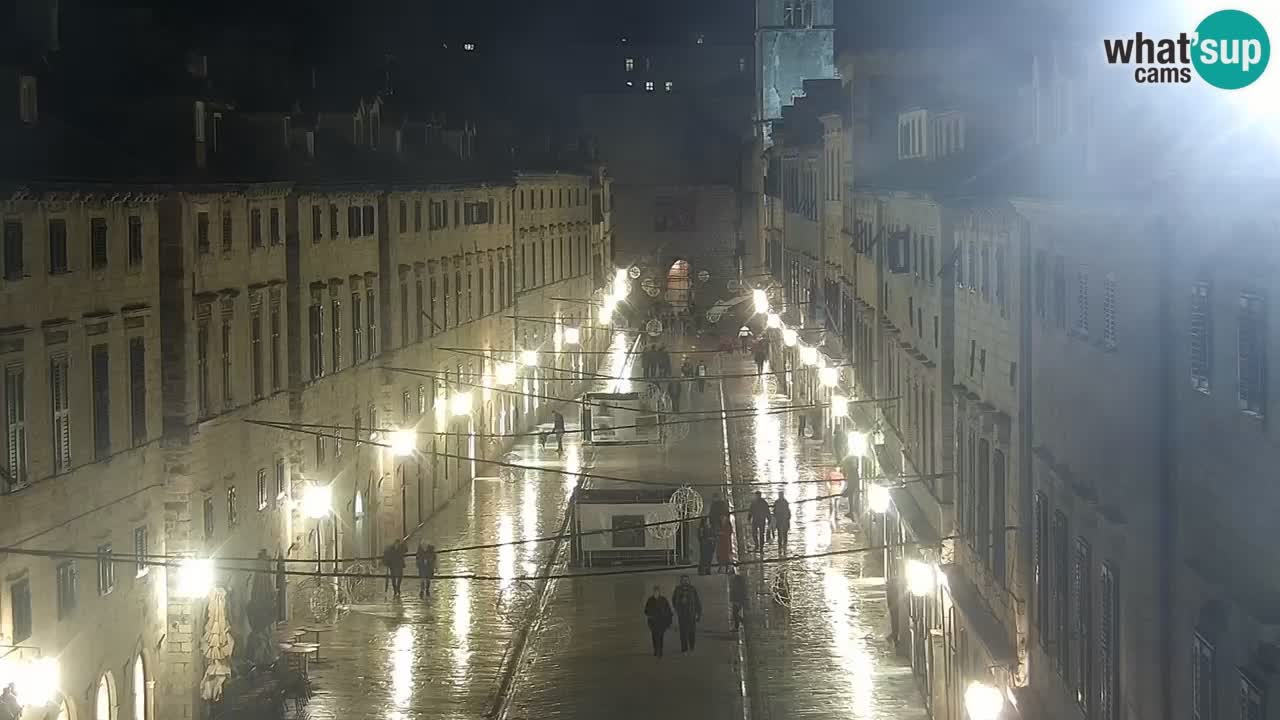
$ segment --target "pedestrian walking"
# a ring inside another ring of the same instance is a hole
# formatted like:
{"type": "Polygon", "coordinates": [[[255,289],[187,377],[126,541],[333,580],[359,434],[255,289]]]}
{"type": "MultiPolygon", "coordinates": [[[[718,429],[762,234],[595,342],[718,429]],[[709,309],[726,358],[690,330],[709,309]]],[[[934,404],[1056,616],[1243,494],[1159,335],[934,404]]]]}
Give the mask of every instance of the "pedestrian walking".
{"type": "Polygon", "coordinates": [[[420,580],[420,599],[427,599],[430,595],[430,585],[436,569],[436,550],[434,545],[424,543],[420,541],[417,549],[416,558],[417,569],[420,580]]]}
{"type": "Polygon", "coordinates": [[[732,611],[732,630],[737,631],[744,621],[743,614],[748,605],[748,591],[745,576],[733,570],[729,579],[729,586],[732,611]]]}
{"type": "Polygon", "coordinates": [[[699,544],[699,575],[711,575],[710,568],[712,563],[716,545],[716,533],[708,517],[704,516],[700,522],[697,535],[699,544]]]}
{"type": "Polygon", "coordinates": [[[718,536],[722,526],[727,520],[730,514],[727,502],[721,494],[718,492],[713,495],[708,514],[710,518],[713,529],[718,536]]]}
{"type": "Polygon", "coordinates": [[[900,581],[898,575],[892,575],[885,582],[887,607],[890,623],[890,634],[887,640],[894,644],[897,643],[899,635],[899,624],[898,609],[899,601],[898,594],[900,585],[900,581]]]}
{"type": "Polygon", "coordinates": [[[700,395],[705,391],[706,378],[707,374],[707,368],[704,361],[699,361],[696,369],[697,385],[697,389],[700,395]]]}
{"type": "Polygon", "coordinates": [[[668,393],[672,401],[672,408],[674,412],[679,412],[682,389],[682,381],[678,380],[669,381],[668,388],[668,393]]]}
{"type": "Polygon", "coordinates": [[[784,495],[780,494],[774,503],[772,515],[773,523],[777,533],[778,553],[781,558],[787,554],[791,516],[791,511],[787,500],[784,495]]]}
{"type": "Polygon", "coordinates": [[[672,621],[673,612],[670,604],[666,597],[662,595],[660,586],[654,585],[653,593],[646,602],[644,610],[651,636],[654,657],[663,657],[664,636],[672,621]]]}
{"type": "Polygon", "coordinates": [[[17,699],[16,690],[16,685],[11,682],[5,686],[2,693],[0,693],[0,720],[19,720],[23,711],[23,707],[17,699]]]}
{"type": "Polygon", "coordinates": [[[389,545],[384,552],[384,563],[388,569],[390,577],[390,584],[395,598],[400,598],[405,561],[406,546],[400,541],[395,541],[389,545]]]}
{"type": "Polygon", "coordinates": [[[670,377],[672,373],[672,361],[670,353],[664,345],[659,348],[660,377],[670,377]]]}
{"type": "Polygon", "coordinates": [[[763,374],[763,368],[768,356],[767,348],[763,340],[756,345],[754,352],[754,361],[757,368],[757,375],[763,374]]]}
{"type": "Polygon", "coordinates": [[[731,568],[733,526],[731,516],[726,514],[723,518],[719,527],[716,547],[717,559],[720,572],[723,573],[730,572],[731,568]]]}
{"type": "Polygon", "coordinates": [[[679,583],[673,592],[671,600],[678,623],[681,646],[681,652],[691,651],[695,648],[696,640],[696,625],[702,618],[702,606],[697,589],[692,585],[690,577],[686,574],[681,576],[679,583]]]}
{"type": "Polygon", "coordinates": [[[764,499],[760,491],[756,491],[755,496],[749,508],[749,515],[753,532],[754,547],[757,552],[763,552],[770,515],[769,503],[764,499]]]}
{"type": "Polygon", "coordinates": [[[563,438],[566,432],[564,416],[557,410],[553,410],[553,431],[556,437],[557,443],[557,454],[563,454],[563,438]]]}
{"type": "Polygon", "coordinates": [[[748,354],[750,346],[751,332],[748,326],[745,325],[740,328],[738,335],[739,339],[740,351],[744,354],[748,354]]]}

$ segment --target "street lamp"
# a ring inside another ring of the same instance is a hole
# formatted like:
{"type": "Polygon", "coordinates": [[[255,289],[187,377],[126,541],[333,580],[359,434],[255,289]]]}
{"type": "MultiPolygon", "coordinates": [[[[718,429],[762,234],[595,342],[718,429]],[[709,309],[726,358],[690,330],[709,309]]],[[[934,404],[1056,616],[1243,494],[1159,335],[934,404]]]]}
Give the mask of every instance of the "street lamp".
{"type": "Polygon", "coordinates": [[[303,497],[303,512],[310,519],[321,519],[328,515],[331,509],[332,495],[332,486],[313,483],[306,487],[303,497]]]}
{"type": "Polygon", "coordinates": [[[838,384],[839,378],[839,372],[838,368],[832,367],[821,367],[818,372],[819,380],[824,387],[833,388],[838,384]]]}
{"type": "Polygon", "coordinates": [[[604,304],[601,308],[600,313],[600,322],[603,326],[611,323],[616,304],[616,301],[611,295],[605,299],[604,304]]]}
{"type": "Polygon", "coordinates": [[[178,570],[177,594],[182,597],[189,598],[197,598],[207,596],[213,586],[214,578],[214,571],[212,559],[188,558],[181,561],[178,570]]]}
{"type": "Polygon", "coordinates": [[[996,720],[1003,708],[1004,698],[998,690],[990,685],[976,681],[970,683],[965,692],[965,704],[970,720],[996,720]]]}
{"type": "Polygon", "coordinates": [[[913,596],[923,597],[932,593],[936,586],[936,577],[934,567],[917,559],[909,559],[906,565],[906,577],[908,590],[913,596]]]}
{"type": "Polygon", "coordinates": [[[848,398],[839,394],[833,394],[831,397],[831,412],[833,418],[843,418],[848,417],[848,398]]]}
{"type": "Polygon", "coordinates": [[[506,362],[502,362],[497,364],[495,371],[496,381],[499,385],[506,386],[512,385],[516,380],[517,372],[517,368],[514,364],[506,362]]]}
{"type": "Polygon", "coordinates": [[[859,457],[865,457],[868,449],[868,438],[865,432],[851,431],[848,435],[847,442],[848,452],[850,456],[859,457]]]}
{"type": "Polygon", "coordinates": [[[772,329],[780,329],[782,325],[780,314],[770,312],[767,316],[766,321],[766,327],[772,329]]]}
{"type": "Polygon", "coordinates": [[[818,352],[815,346],[801,345],[800,350],[800,359],[803,365],[814,366],[818,364],[818,352]]]}
{"type": "Polygon", "coordinates": [[[394,455],[402,457],[412,455],[416,447],[416,433],[409,430],[401,429],[392,432],[390,436],[390,447],[391,451],[394,455]]]}
{"type": "Polygon", "coordinates": [[[451,404],[452,411],[455,416],[464,416],[470,414],[472,407],[472,400],[470,392],[458,392],[452,397],[451,404]]]}
{"type": "Polygon", "coordinates": [[[869,485],[868,494],[868,505],[871,510],[878,514],[883,514],[888,511],[891,501],[891,497],[888,488],[877,484],[869,485]]]}
{"type": "Polygon", "coordinates": [[[520,355],[521,362],[528,367],[533,367],[537,365],[538,361],[538,353],[533,350],[523,350],[520,355]]]}
{"type": "Polygon", "coordinates": [[[767,295],[763,289],[755,289],[752,294],[755,312],[758,314],[764,314],[769,312],[769,303],[767,295]]]}
{"type": "Polygon", "coordinates": [[[580,330],[575,327],[568,327],[563,329],[563,343],[570,346],[577,346],[580,342],[580,330]]]}
{"type": "Polygon", "coordinates": [[[783,329],[783,341],[785,346],[789,347],[793,347],[797,344],[798,338],[797,332],[793,329],[788,327],[783,329]]]}

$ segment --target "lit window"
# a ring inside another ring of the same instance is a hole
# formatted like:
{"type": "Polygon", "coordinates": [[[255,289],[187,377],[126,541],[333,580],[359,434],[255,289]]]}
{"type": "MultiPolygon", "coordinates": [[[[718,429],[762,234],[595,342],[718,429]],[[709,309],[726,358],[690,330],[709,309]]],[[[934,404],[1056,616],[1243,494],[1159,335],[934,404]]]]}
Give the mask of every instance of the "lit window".
{"type": "Polygon", "coordinates": [[[654,91],[655,87],[654,86],[654,82],[650,81],[646,81],[645,86],[645,90],[650,92],[654,91]]]}
{"type": "Polygon", "coordinates": [[[666,81],[665,84],[665,91],[667,92],[671,92],[673,88],[673,83],[670,81],[666,81]]]}
{"type": "Polygon", "coordinates": [[[635,84],[631,81],[627,81],[626,84],[627,87],[633,87],[634,85],[635,84]]]}
{"type": "Polygon", "coordinates": [[[465,43],[463,46],[464,51],[470,52],[475,50],[475,45],[472,43],[465,43]]]}
{"type": "Polygon", "coordinates": [[[700,33],[697,37],[696,42],[699,46],[704,44],[704,35],[700,33]]]}
{"type": "Polygon", "coordinates": [[[633,58],[626,58],[624,62],[626,72],[632,72],[634,69],[635,63],[633,58]]]}

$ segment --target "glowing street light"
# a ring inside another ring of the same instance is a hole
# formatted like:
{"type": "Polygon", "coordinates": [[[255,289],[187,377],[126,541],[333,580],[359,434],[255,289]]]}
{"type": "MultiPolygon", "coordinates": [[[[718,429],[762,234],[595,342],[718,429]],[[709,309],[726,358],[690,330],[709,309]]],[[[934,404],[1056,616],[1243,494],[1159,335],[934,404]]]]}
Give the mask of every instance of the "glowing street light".
{"type": "Polygon", "coordinates": [[[833,394],[831,397],[831,412],[833,418],[844,418],[848,416],[848,398],[839,394],[833,394]]]}
{"type": "Polygon", "coordinates": [[[390,447],[391,451],[394,455],[402,457],[412,455],[416,448],[416,433],[409,430],[401,429],[392,432],[390,436],[390,447]]]}
{"type": "Polygon", "coordinates": [[[780,314],[769,312],[766,318],[766,327],[772,329],[780,329],[782,325],[780,314]]]}
{"type": "Polygon", "coordinates": [[[854,431],[848,432],[847,445],[849,455],[860,458],[866,456],[868,449],[868,438],[865,432],[854,431]]]}
{"type": "Polygon", "coordinates": [[[936,576],[934,566],[915,559],[909,559],[906,565],[906,577],[908,590],[913,596],[923,597],[932,593],[936,586],[936,576]]]}
{"type": "Polygon", "coordinates": [[[516,381],[517,371],[517,367],[512,363],[506,362],[502,362],[497,364],[495,371],[496,381],[500,386],[510,386],[516,381]]]}
{"type": "Polygon", "coordinates": [[[970,720],[996,720],[1003,708],[1004,699],[999,690],[985,683],[975,681],[970,683],[965,692],[965,704],[970,720]]]}
{"type": "Polygon", "coordinates": [[[767,295],[763,289],[755,289],[752,294],[755,312],[758,314],[764,314],[769,312],[769,303],[767,295]]]}
{"type": "Polygon", "coordinates": [[[891,501],[891,497],[888,488],[877,484],[872,484],[868,490],[868,505],[871,510],[878,514],[883,514],[888,511],[891,501]]]}
{"type": "Polygon", "coordinates": [[[820,367],[818,374],[820,383],[825,387],[829,388],[833,388],[838,384],[839,378],[839,370],[834,367],[820,367]]]}
{"type": "Polygon", "coordinates": [[[308,518],[319,519],[328,515],[331,510],[332,490],[331,486],[312,483],[306,487],[303,497],[303,507],[304,513],[308,518]]]}
{"type": "Polygon", "coordinates": [[[802,364],[809,366],[816,366],[818,362],[818,352],[816,347],[805,345],[800,345],[800,359],[802,364]]]}
{"type": "Polygon", "coordinates": [[[538,361],[538,355],[536,351],[530,350],[523,350],[520,355],[520,359],[523,364],[528,367],[533,367],[537,365],[538,361]]]}
{"type": "Polygon", "coordinates": [[[788,327],[783,329],[783,341],[785,346],[790,347],[794,347],[798,341],[798,333],[793,329],[788,327]]]}
{"type": "Polygon", "coordinates": [[[214,571],[212,559],[188,558],[181,561],[178,570],[177,592],[179,596],[187,598],[197,598],[207,596],[214,584],[214,571]]]}
{"type": "Polygon", "coordinates": [[[605,325],[610,324],[616,307],[616,301],[611,295],[605,299],[604,305],[601,308],[599,316],[601,325],[605,325]]]}
{"type": "Polygon", "coordinates": [[[575,327],[566,327],[563,332],[563,340],[566,345],[573,346],[579,345],[580,341],[580,330],[575,327]]]}
{"type": "Polygon", "coordinates": [[[626,284],[628,277],[628,271],[624,269],[616,269],[614,279],[615,285],[626,284]]]}
{"type": "Polygon", "coordinates": [[[470,414],[472,407],[472,398],[470,392],[458,392],[451,398],[451,405],[452,411],[455,416],[464,416],[470,414]]]}

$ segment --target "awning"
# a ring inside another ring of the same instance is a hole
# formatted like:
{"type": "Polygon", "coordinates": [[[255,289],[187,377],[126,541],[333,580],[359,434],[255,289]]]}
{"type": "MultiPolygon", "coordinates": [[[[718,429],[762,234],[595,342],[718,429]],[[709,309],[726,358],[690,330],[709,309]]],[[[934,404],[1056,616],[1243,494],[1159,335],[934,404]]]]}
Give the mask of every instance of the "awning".
{"type": "Polygon", "coordinates": [[[1007,666],[1016,664],[1018,660],[1016,646],[1000,622],[991,610],[977,588],[963,573],[960,567],[953,564],[942,568],[947,577],[949,594],[955,606],[963,616],[967,627],[983,646],[993,663],[1007,666]]]}

